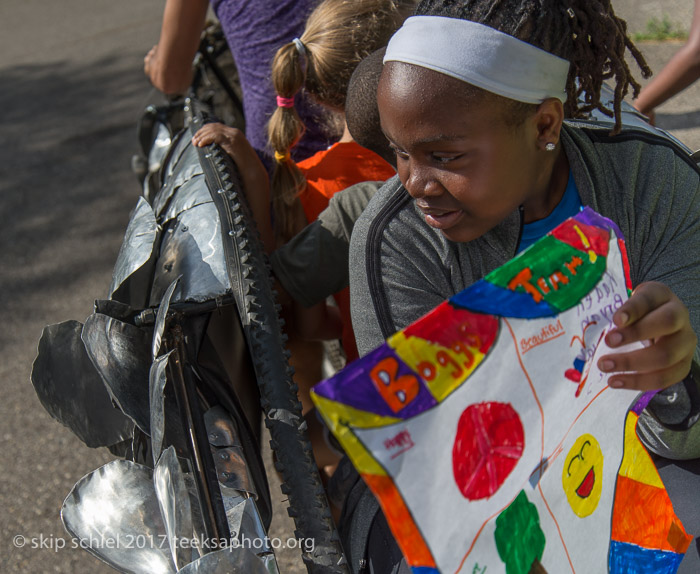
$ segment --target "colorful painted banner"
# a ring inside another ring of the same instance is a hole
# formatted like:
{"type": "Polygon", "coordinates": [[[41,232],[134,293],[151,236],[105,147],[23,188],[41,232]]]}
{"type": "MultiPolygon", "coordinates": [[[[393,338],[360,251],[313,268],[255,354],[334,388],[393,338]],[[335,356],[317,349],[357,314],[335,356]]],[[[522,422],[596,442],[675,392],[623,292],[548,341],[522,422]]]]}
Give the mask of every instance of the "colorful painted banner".
{"type": "Polygon", "coordinates": [[[614,313],[628,297],[630,282],[624,239],[616,225],[586,207],[511,261],[441,305],[332,378],[317,385],[311,395],[320,412],[379,501],[403,553],[415,572],[515,573],[546,572],[674,573],[691,540],[678,520],[651,459],[635,434],[637,393],[607,387],[607,377],[595,367],[600,355],[611,352],[603,340],[614,313]]]}

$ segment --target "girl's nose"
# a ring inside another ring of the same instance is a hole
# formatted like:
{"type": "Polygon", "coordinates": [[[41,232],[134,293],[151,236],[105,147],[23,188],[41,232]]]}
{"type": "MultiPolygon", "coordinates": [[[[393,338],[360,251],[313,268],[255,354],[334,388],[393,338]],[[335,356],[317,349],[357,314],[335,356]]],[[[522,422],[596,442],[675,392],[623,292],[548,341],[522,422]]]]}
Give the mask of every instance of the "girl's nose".
{"type": "Polygon", "coordinates": [[[404,170],[399,169],[399,176],[404,186],[413,199],[419,199],[424,197],[440,195],[443,191],[442,186],[435,179],[432,175],[432,171],[424,167],[416,165],[416,163],[409,160],[405,168],[405,178],[401,172],[404,170]]]}

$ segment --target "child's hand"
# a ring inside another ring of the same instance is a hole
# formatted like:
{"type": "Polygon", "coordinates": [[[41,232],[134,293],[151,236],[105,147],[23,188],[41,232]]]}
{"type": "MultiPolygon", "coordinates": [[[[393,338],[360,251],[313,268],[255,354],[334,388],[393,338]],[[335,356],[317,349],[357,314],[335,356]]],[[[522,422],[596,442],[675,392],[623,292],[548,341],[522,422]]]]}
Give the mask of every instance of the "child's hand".
{"type": "Polygon", "coordinates": [[[665,388],[684,379],[689,371],[698,340],[690,324],[688,310],[666,285],[656,282],[647,282],[639,285],[628,300],[614,313],[613,322],[617,326],[606,335],[606,342],[612,349],[633,342],[649,342],[645,348],[630,352],[606,355],[600,358],[598,365],[602,372],[613,373],[608,384],[613,387],[646,391],[665,388]]]}
{"type": "Polygon", "coordinates": [[[242,132],[238,129],[221,123],[208,123],[198,130],[192,139],[193,146],[202,147],[216,143],[238,164],[239,162],[237,156],[241,156],[240,160],[245,161],[250,159],[252,154],[257,158],[257,156],[242,132]]]}

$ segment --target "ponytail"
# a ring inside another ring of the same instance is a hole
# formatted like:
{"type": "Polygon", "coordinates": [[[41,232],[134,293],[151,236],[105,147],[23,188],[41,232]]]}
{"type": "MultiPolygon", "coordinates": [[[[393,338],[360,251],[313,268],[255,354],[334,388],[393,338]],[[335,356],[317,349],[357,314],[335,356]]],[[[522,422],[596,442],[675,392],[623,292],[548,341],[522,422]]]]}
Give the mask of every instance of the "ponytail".
{"type": "Polygon", "coordinates": [[[293,41],[279,49],[274,58],[272,66],[272,82],[278,97],[277,101],[278,105],[268,124],[268,141],[274,153],[275,160],[271,183],[273,214],[278,235],[285,240],[289,239],[295,232],[293,221],[290,216],[291,208],[297,200],[298,194],[304,189],[306,182],[303,174],[291,157],[291,150],[304,133],[304,125],[294,105],[294,97],[301,89],[304,83],[305,75],[303,67],[302,55],[293,41]]]}

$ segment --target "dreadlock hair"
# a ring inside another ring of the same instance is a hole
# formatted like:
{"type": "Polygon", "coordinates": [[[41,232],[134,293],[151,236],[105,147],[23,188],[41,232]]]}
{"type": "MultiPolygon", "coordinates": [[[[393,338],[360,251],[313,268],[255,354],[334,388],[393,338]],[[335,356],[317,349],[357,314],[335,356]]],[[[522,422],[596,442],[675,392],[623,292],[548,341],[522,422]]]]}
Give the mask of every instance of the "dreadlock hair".
{"type": "MultiPolygon", "coordinates": [[[[272,80],[276,93],[283,98],[292,98],[303,88],[321,105],[334,112],[344,112],[347,88],[354,69],[362,59],[387,43],[391,36],[415,7],[415,0],[323,0],[310,15],[303,34],[300,39],[302,46],[291,42],[283,46],[277,51],[272,64],[272,80]]],[[[299,140],[305,128],[303,123],[294,107],[277,107],[268,124],[268,141],[276,159],[271,181],[272,202],[277,232],[283,240],[290,238],[295,230],[289,212],[306,183],[304,176],[290,156],[290,151],[299,140]]]]}
{"type": "Polygon", "coordinates": [[[566,86],[567,98],[564,108],[566,117],[585,118],[595,109],[616,120],[611,134],[619,133],[621,126],[621,103],[631,85],[635,98],[641,87],[634,78],[624,57],[626,47],[630,51],[645,79],[652,73],[643,56],[627,35],[627,23],[615,15],[610,0],[422,0],[416,9],[416,15],[444,16],[468,20],[483,24],[519,39],[569,61],[570,65],[566,86]],[[615,86],[612,112],[601,103],[600,94],[603,81],[614,77],[615,86]]]}

